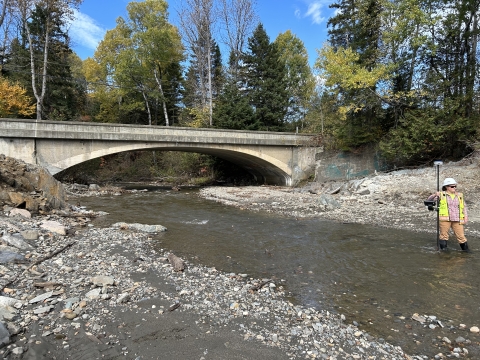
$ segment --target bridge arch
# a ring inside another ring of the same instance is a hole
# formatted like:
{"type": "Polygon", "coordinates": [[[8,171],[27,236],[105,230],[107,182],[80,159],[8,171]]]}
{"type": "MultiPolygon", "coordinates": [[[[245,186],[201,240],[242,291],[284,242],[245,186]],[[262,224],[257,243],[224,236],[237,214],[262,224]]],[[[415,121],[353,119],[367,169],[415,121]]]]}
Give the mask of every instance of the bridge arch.
{"type": "Polygon", "coordinates": [[[137,144],[134,146],[130,145],[127,150],[124,146],[103,148],[92,151],[87,154],[78,154],[71,157],[65,158],[56,163],[50,164],[49,171],[54,174],[74,166],[90,160],[108,155],[137,150],[191,152],[211,155],[223,159],[241,167],[251,174],[258,183],[263,184],[267,184],[289,186],[292,184],[292,178],[288,174],[289,169],[285,164],[278,160],[267,154],[260,154],[250,149],[242,149],[232,150],[224,149],[220,146],[210,147],[199,147],[195,146],[189,147],[180,147],[164,146],[160,147],[156,144],[147,144],[143,145],[137,144]]]}

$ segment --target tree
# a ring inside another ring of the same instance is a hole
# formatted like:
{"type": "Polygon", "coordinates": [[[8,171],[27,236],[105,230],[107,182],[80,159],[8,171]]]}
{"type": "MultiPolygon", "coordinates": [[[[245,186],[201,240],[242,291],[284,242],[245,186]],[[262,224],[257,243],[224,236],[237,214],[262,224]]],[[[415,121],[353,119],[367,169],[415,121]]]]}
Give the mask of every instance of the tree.
{"type": "Polygon", "coordinates": [[[259,24],[248,41],[249,52],[245,55],[244,62],[246,78],[246,90],[255,114],[255,128],[261,130],[282,131],[285,126],[285,116],[287,112],[289,101],[289,97],[286,90],[287,86],[286,81],[286,70],[284,64],[280,59],[280,55],[276,43],[270,43],[269,38],[262,24],[259,24]]]}
{"type": "MultiPolygon", "coordinates": [[[[365,73],[374,72],[381,64],[381,50],[382,0],[341,0],[329,6],[336,9],[335,16],[328,20],[329,32],[329,46],[322,52],[321,57],[327,52],[334,54],[338,52],[342,64],[349,64],[355,67],[357,71],[364,69],[365,73]]],[[[382,133],[382,123],[384,112],[381,99],[376,96],[379,82],[368,80],[369,86],[364,82],[359,86],[353,89],[337,86],[335,91],[339,100],[343,105],[338,108],[344,112],[340,115],[344,118],[344,125],[337,134],[341,139],[342,147],[347,150],[361,145],[375,142],[382,133]]],[[[343,71],[349,71],[346,67],[343,71]]]]}
{"type": "Polygon", "coordinates": [[[8,80],[1,76],[0,77],[0,117],[28,117],[35,113],[35,105],[30,97],[26,96],[26,89],[17,84],[11,84],[8,80]]]}
{"type": "Polygon", "coordinates": [[[368,143],[379,143],[382,153],[398,165],[426,162],[437,157],[460,156],[468,151],[468,145],[475,136],[480,124],[480,110],[477,103],[479,84],[478,47],[480,0],[398,0],[394,1],[372,0],[342,0],[332,6],[339,10],[329,22],[330,43],[320,51],[316,67],[326,82],[328,95],[336,101],[334,105],[344,122],[336,125],[335,135],[344,150],[368,143]]]}
{"type": "Polygon", "coordinates": [[[308,54],[302,41],[294,35],[289,30],[284,33],[279,34],[274,43],[279,51],[280,59],[284,65],[286,70],[286,87],[287,92],[290,96],[287,119],[294,124],[302,120],[314,93],[315,87],[315,81],[312,72],[308,63],[308,54]]]}
{"type": "Polygon", "coordinates": [[[61,29],[65,24],[68,19],[72,17],[74,8],[78,8],[83,0],[16,0],[16,9],[20,22],[23,24],[26,34],[30,56],[30,61],[32,88],[36,100],[37,112],[37,120],[42,119],[44,101],[47,90],[48,67],[51,43],[52,39],[58,36],[63,37],[63,32],[61,29]],[[42,21],[34,21],[34,17],[39,17],[42,21]]]}
{"type": "Polygon", "coordinates": [[[9,6],[11,2],[11,0],[0,0],[0,27],[3,25],[7,9],[9,6]]]}
{"type": "Polygon", "coordinates": [[[219,97],[213,113],[215,128],[242,130],[249,130],[254,129],[255,123],[255,118],[253,108],[250,106],[248,98],[241,93],[237,86],[236,81],[232,78],[226,85],[222,93],[219,97]]]}
{"type": "Polygon", "coordinates": [[[158,104],[161,104],[162,114],[165,125],[170,125],[169,115],[177,104],[179,96],[180,76],[180,63],[183,59],[183,49],[177,29],[167,21],[168,15],[168,4],[163,0],[147,0],[143,2],[132,2],[127,6],[128,14],[128,19],[119,18],[115,29],[108,31],[95,53],[95,58],[101,69],[95,67],[91,75],[110,88],[99,91],[99,96],[104,102],[101,108],[100,117],[109,117],[108,111],[116,107],[116,113],[120,116],[119,112],[126,111],[131,119],[144,116],[140,113],[145,111],[148,118],[148,124],[152,124],[157,115],[158,104]],[[101,110],[103,105],[106,111],[101,110]]]}
{"type": "Polygon", "coordinates": [[[168,23],[168,4],[162,0],[147,0],[143,2],[131,2],[127,7],[130,21],[127,24],[132,39],[135,52],[138,52],[145,63],[147,68],[151,68],[159,91],[166,125],[169,126],[169,119],[167,107],[167,102],[163,84],[168,81],[169,74],[167,70],[172,69],[172,64],[179,64],[183,59],[183,49],[180,36],[176,28],[172,25],[168,23]]]}
{"type": "Polygon", "coordinates": [[[213,103],[212,62],[212,54],[214,47],[214,43],[212,35],[213,26],[216,19],[213,0],[186,0],[182,6],[182,10],[179,14],[180,21],[180,25],[183,34],[183,38],[188,45],[187,47],[191,53],[191,57],[195,59],[196,63],[196,68],[194,70],[197,81],[197,88],[196,92],[200,94],[201,105],[200,112],[207,108],[208,112],[209,125],[212,126],[213,103]]]}
{"type": "Polygon", "coordinates": [[[248,37],[252,34],[257,17],[254,11],[254,1],[250,0],[221,0],[221,11],[220,11],[222,23],[225,31],[224,41],[228,46],[230,54],[230,72],[236,81],[238,78],[238,72],[240,68],[240,63],[243,55],[246,49],[248,37]]]}

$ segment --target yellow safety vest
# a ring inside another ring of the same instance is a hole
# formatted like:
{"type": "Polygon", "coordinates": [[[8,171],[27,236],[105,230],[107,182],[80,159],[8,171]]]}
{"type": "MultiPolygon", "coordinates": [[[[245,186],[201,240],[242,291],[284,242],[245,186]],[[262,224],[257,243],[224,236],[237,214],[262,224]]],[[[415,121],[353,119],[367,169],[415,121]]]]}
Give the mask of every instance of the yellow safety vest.
{"type": "MultiPolygon", "coordinates": [[[[448,209],[447,199],[446,196],[447,196],[446,192],[441,192],[440,196],[439,209],[439,220],[442,221],[450,221],[448,209]]],[[[462,225],[465,221],[464,212],[464,203],[463,194],[461,193],[456,193],[459,199],[459,206],[460,222],[462,225]]]]}

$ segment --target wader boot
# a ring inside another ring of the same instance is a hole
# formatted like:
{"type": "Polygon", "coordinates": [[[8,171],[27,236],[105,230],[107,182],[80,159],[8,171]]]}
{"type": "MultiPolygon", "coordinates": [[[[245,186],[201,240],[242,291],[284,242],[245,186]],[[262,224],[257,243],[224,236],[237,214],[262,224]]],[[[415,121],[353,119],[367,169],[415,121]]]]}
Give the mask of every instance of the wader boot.
{"type": "Polygon", "coordinates": [[[447,240],[439,240],[439,244],[440,250],[446,250],[447,248],[447,240]]]}
{"type": "Polygon", "coordinates": [[[468,243],[466,242],[464,243],[460,243],[460,246],[462,250],[466,252],[470,252],[469,248],[468,247],[468,243]]]}

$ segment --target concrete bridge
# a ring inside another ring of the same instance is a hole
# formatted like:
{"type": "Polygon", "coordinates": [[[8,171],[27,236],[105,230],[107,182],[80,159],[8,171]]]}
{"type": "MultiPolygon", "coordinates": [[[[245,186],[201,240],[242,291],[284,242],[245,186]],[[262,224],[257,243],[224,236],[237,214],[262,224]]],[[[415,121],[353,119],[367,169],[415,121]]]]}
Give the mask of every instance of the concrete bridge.
{"type": "Polygon", "coordinates": [[[303,134],[187,128],[94,123],[45,121],[10,119],[0,119],[0,154],[20,159],[28,163],[40,165],[48,169],[52,175],[79,163],[106,155],[134,150],[178,151],[202,153],[216,156],[241,166],[253,175],[258,183],[276,185],[293,186],[314,172],[316,150],[313,136],[303,134]]]}

